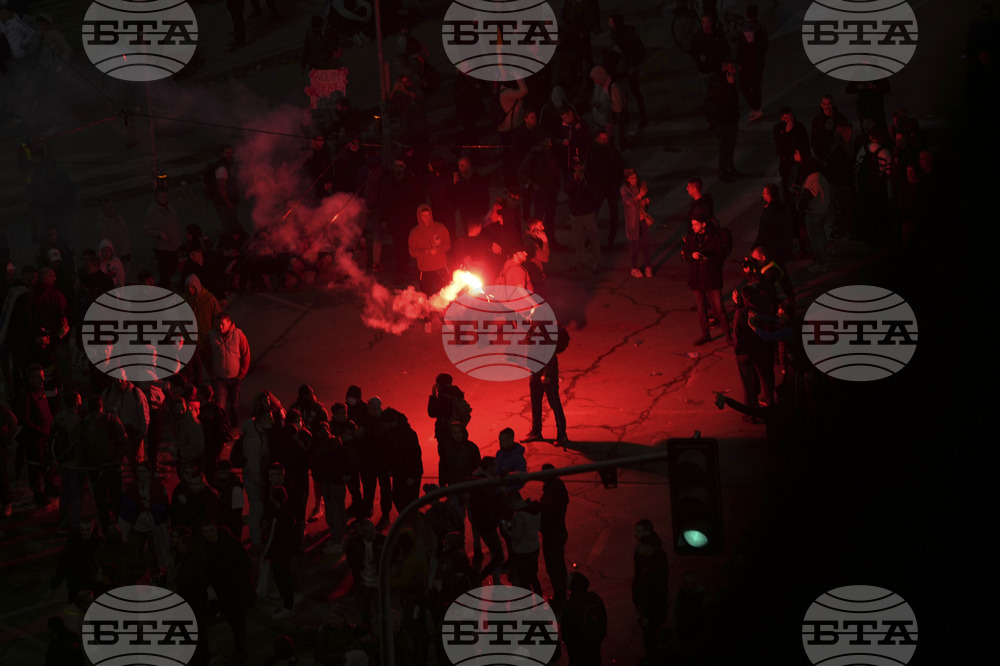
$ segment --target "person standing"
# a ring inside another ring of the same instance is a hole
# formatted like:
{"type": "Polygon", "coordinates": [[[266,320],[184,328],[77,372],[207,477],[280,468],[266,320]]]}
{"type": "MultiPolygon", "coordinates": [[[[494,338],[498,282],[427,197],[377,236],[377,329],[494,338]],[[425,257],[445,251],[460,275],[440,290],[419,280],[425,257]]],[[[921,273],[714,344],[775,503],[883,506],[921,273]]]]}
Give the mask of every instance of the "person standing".
{"type": "Polygon", "coordinates": [[[551,358],[542,369],[532,374],[529,380],[530,399],[532,414],[532,429],[525,437],[523,441],[527,442],[542,440],[542,397],[546,398],[556,424],[557,432],[556,444],[565,447],[569,444],[566,419],[559,393],[559,378],[558,355],[567,347],[569,340],[569,333],[563,328],[559,326],[556,348],[551,358]]]}
{"type": "Polygon", "coordinates": [[[813,155],[826,167],[832,151],[838,140],[837,129],[840,123],[847,122],[846,117],[836,107],[832,95],[824,94],[820,102],[820,110],[814,118],[811,125],[810,138],[813,155]]]}
{"type": "Polygon", "coordinates": [[[749,4],[746,9],[746,21],[737,37],[737,62],[740,70],[739,83],[740,89],[751,110],[748,119],[752,122],[760,119],[763,115],[761,108],[762,102],[762,81],[765,56],[769,46],[768,31],[757,21],[759,8],[756,4],[749,4]]]}
{"type": "MultiPolygon", "coordinates": [[[[264,467],[269,451],[269,433],[276,425],[270,409],[260,409],[254,413],[253,417],[242,423],[240,430],[240,441],[242,441],[242,456],[238,458],[233,454],[232,466],[242,468],[248,507],[248,529],[252,545],[258,547],[262,544],[261,523],[264,507],[263,493],[264,467]]],[[[238,443],[233,448],[237,451],[238,443]]]]}
{"type": "Polygon", "coordinates": [[[26,370],[26,385],[17,397],[20,409],[16,420],[22,427],[17,436],[18,446],[16,460],[27,459],[29,486],[33,493],[35,505],[44,506],[50,503],[45,491],[45,460],[46,446],[53,424],[53,418],[44,386],[45,373],[41,365],[30,365],[26,370]]]}
{"type": "Polygon", "coordinates": [[[773,126],[773,135],[776,153],[779,159],[779,174],[781,178],[783,199],[789,200],[790,185],[798,180],[796,172],[798,163],[795,159],[795,153],[799,152],[803,158],[808,158],[810,154],[810,141],[808,133],[803,124],[797,120],[791,107],[785,106],[780,109],[780,121],[773,126]]]}
{"type": "MultiPolygon", "coordinates": [[[[575,254],[575,261],[570,271],[585,269],[587,265],[587,247],[588,240],[590,245],[590,268],[593,273],[598,273],[600,261],[600,250],[596,214],[597,204],[593,190],[586,177],[586,165],[578,161],[573,166],[572,174],[567,178],[564,190],[569,197],[570,218],[574,236],[575,254]]],[[[617,214],[617,204],[612,208],[617,214]]]]}
{"type": "MultiPolygon", "coordinates": [[[[630,90],[638,105],[640,130],[649,125],[645,100],[640,90],[641,66],[646,54],[645,47],[635,27],[625,24],[622,14],[612,14],[607,21],[611,32],[612,46],[610,50],[619,57],[624,66],[624,73],[630,90]]],[[[612,70],[618,70],[615,65],[612,70]]]]}
{"type": "Polygon", "coordinates": [[[239,423],[239,401],[242,382],[248,372],[250,361],[250,349],[245,334],[236,327],[228,313],[223,312],[216,315],[213,329],[210,334],[210,351],[211,361],[209,368],[217,403],[225,409],[229,423],[239,423]]]}
{"type": "Polygon", "coordinates": [[[707,308],[710,301],[717,320],[724,330],[727,344],[732,344],[732,334],[728,327],[728,321],[721,295],[722,281],[723,245],[721,232],[711,219],[702,216],[691,219],[691,232],[685,237],[681,254],[689,266],[688,286],[694,292],[702,334],[693,344],[702,345],[711,341],[711,336],[707,308]]]}
{"type": "Polygon", "coordinates": [[[586,158],[585,180],[590,184],[595,198],[595,218],[602,205],[607,201],[610,220],[607,248],[609,252],[613,251],[619,224],[619,209],[620,193],[619,189],[622,184],[625,166],[622,154],[612,143],[610,132],[605,128],[599,128],[595,135],[595,142],[591,146],[586,158]]]}
{"type": "Polygon", "coordinates": [[[649,242],[649,227],[652,223],[652,218],[645,212],[649,203],[647,186],[634,169],[628,168],[624,170],[625,181],[620,190],[624,208],[626,237],[630,242],[631,276],[638,278],[644,277],[653,278],[649,242]],[[643,268],[640,268],[638,261],[641,252],[643,268]]]}
{"type": "Polygon", "coordinates": [[[719,141],[718,162],[720,181],[733,182],[737,177],[734,160],[734,156],[740,116],[738,93],[736,82],[736,65],[731,59],[725,59],[709,83],[706,96],[705,109],[708,121],[714,128],[719,141]]]}
{"type": "Polygon", "coordinates": [[[474,220],[480,220],[489,208],[489,185],[486,179],[475,171],[468,156],[463,155],[457,162],[458,171],[452,174],[451,198],[456,211],[461,222],[463,235],[467,235],[469,223],[474,220]]]}
{"type": "Polygon", "coordinates": [[[237,209],[239,202],[239,195],[237,170],[234,161],[234,151],[232,145],[223,145],[220,149],[219,158],[214,166],[215,189],[214,204],[222,225],[223,233],[227,233],[237,228],[241,228],[237,213],[237,209]]]}
{"type": "Polygon", "coordinates": [[[570,666],[600,666],[602,662],[600,652],[601,645],[607,633],[607,612],[602,599],[595,592],[591,591],[589,579],[581,573],[575,571],[568,576],[567,584],[570,595],[561,619],[562,638],[567,648],[570,666]]]}
{"type": "Polygon", "coordinates": [[[668,558],[657,536],[645,535],[639,538],[636,548],[635,569],[632,585],[632,598],[638,622],[642,630],[643,642],[647,655],[652,654],[657,646],[656,634],[658,629],[666,621],[669,605],[668,558]]]}
{"type": "Polygon", "coordinates": [[[159,189],[155,192],[153,202],[145,214],[143,230],[145,235],[153,239],[153,250],[159,274],[158,286],[169,289],[172,287],[172,278],[178,267],[179,261],[179,250],[184,240],[178,212],[169,202],[167,189],[159,189]]]}
{"type": "Polygon", "coordinates": [[[117,415],[104,412],[103,401],[99,395],[92,395],[88,401],[88,414],[84,417],[82,425],[81,456],[84,464],[89,470],[89,483],[93,493],[100,523],[103,529],[111,524],[111,518],[118,515],[122,497],[122,457],[127,441],[126,431],[117,415]]]}
{"type": "Polygon", "coordinates": [[[511,552],[512,576],[514,584],[532,591],[541,596],[542,590],[538,575],[538,560],[541,547],[539,539],[539,532],[541,525],[541,509],[536,503],[525,500],[517,490],[512,490],[507,493],[506,500],[507,506],[515,513],[509,527],[511,552]]]}
{"type": "MultiPolygon", "coordinates": [[[[562,611],[567,601],[567,578],[568,574],[565,558],[565,545],[568,539],[568,533],[566,525],[566,513],[569,501],[569,495],[565,483],[556,476],[545,481],[543,485],[543,493],[539,501],[541,512],[540,532],[542,536],[542,549],[545,566],[553,591],[553,596],[549,601],[555,611],[562,611]]],[[[543,464],[542,471],[554,469],[552,464],[543,464]]]]}
{"type": "Polygon", "coordinates": [[[713,76],[717,74],[723,62],[730,54],[729,46],[723,33],[715,29],[715,23],[712,17],[706,14],[702,16],[700,20],[702,29],[692,37],[690,53],[695,62],[699,76],[700,83],[704,94],[708,95],[709,85],[713,76]]]}
{"type": "Polygon", "coordinates": [[[293,509],[289,505],[288,493],[284,487],[276,486],[271,488],[269,500],[273,509],[268,536],[261,556],[269,560],[275,583],[281,596],[283,607],[276,610],[271,616],[274,620],[287,618],[294,614],[294,603],[295,589],[291,566],[291,558],[297,554],[301,544],[301,531],[296,522],[293,509]]]}
{"type": "Polygon", "coordinates": [[[433,211],[429,205],[421,204],[416,208],[417,225],[411,229],[408,239],[408,247],[410,256],[416,259],[419,272],[420,290],[428,296],[434,295],[447,285],[449,281],[447,252],[451,249],[451,240],[447,227],[433,219],[433,211]]]}
{"type": "Polygon", "coordinates": [[[526,199],[530,196],[533,211],[521,210],[524,216],[538,217],[544,220],[545,231],[553,250],[559,250],[554,231],[557,198],[560,187],[560,177],[558,164],[552,150],[552,138],[544,134],[537,144],[531,150],[518,169],[518,177],[526,199]]]}
{"type": "Polygon", "coordinates": [[[798,210],[803,214],[805,228],[817,262],[808,268],[812,272],[823,272],[828,268],[826,242],[826,224],[829,206],[830,186],[826,178],[822,173],[818,162],[808,157],[804,157],[796,150],[795,161],[801,165],[802,184],[794,188],[798,198],[797,203],[798,210]]]}

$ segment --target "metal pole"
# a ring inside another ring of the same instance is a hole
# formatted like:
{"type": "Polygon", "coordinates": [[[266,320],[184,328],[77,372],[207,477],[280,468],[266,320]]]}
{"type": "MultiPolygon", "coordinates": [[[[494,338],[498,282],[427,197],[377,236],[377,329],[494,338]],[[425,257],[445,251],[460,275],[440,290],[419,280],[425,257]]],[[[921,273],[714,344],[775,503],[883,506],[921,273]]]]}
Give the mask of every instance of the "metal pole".
{"type": "Polygon", "coordinates": [[[390,139],[387,92],[388,88],[388,81],[386,76],[383,49],[383,41],[381,11],[381,0],[374,0],[376,37],[377,46],[380,92],[380,110],[381,120],[380,125],[382,133],[382,163],[388,167],[390,139]]]}
{"type": "Polygon", "coordinates": [[[437,489],[417,498],[403,509],[388,530],[378,564],[380,610],[381,615],[380,648],[382,663],[386,666],[395,666],[394,653],[394,640],[390,604],[389,569],[391,554],[395,541],[403,527],[406,518],[424,506],[440,498],[479,488],[485,488],[503,485],[512,482],[525,482],[597,471],[610,467],[629,467],[667,460],[668,452],[664,450],[655,453],[535,472],[510,474],[478,480],[461,482],[437,489]]]}

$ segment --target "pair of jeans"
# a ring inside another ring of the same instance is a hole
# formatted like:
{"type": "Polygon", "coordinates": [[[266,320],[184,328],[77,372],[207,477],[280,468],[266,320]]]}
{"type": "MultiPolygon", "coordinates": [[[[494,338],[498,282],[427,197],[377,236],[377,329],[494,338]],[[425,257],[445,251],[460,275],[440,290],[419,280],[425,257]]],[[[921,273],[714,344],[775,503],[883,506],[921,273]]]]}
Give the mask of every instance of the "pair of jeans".
{"type": "Polygon", "coordinates": [[[344,538],[346,519],[345,506],[346,489],[344,483],[324,482],[320,486],[325,508],[325,518],[333,542],[339,542],[344,538]]]}
{"type": "Polygon", "coordinates": [[[703,336],[710,336],[710,330],[707,306],[710,303],[716,317],[728,340],[731,336],[728,320],[720,289],[714,289],[712,290],[695,290],[694,292],[699,319],[700,326],[703,336]]]}
{"type": "Polygon", "coordinates": [[[212,382],[215,394],[216,402],[227,414],[229,425],[234,426],[239,425],[239,405],[241,385],[243,380],[239,377],[225,378],[215,377],[212,382]]]}
{"type": "Polygon", "coordinates": [[[532,415],[532,432],[542,432],[542,401],[543,395],[546,397],[556,423],[557,436],[565,435],[567,424],[559,393],[558,365],[553,360],[548,367],[539,372],[532,374],[529,380],[530,399],[532,415]],[[546,376],[544,382],[542,376],[543,372],[546,376]]]}

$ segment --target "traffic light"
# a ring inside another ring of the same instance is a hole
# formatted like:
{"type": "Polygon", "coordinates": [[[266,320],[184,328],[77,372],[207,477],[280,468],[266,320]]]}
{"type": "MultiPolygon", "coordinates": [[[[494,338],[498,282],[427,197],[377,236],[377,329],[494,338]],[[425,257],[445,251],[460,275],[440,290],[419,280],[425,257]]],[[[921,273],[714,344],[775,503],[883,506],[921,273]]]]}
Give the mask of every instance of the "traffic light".
{"type": "Polygon", "coordinates": [[[677,554],[686,555],[708,554],[715,555],[724,553],[722,502],[719,475],[718,447],[716,439],[702,439],[697,431],[694,438],[686,439],[675,438],[667,441],[669,483],[671,499],[674,550],[677,554]]]}

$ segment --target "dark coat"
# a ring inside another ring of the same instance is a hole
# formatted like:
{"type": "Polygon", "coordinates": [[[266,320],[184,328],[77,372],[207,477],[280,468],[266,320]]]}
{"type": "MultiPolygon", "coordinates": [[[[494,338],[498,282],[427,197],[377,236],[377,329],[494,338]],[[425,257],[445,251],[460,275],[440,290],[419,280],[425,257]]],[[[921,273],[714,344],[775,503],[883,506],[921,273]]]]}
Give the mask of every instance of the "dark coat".
{"type": "Polygon", "coordinates": [[[668,566],[668,560],[666,552],[662,548],[658,548],[648,557],[638,557],[632,585],[632,594],[633,604],[642,617],[651,618],[666,618],[669,605],[668,566]]]}
{"type": "Polygon", "coordinates": [[[759,223],[757,236],[753,243],[753,247],[764,246],[769,251],[769,256],[783,265],[791,259],[792,253],[793,227],[788,208],[780,201],[773,201],[763,209],[759,223]]]}
{"type": "Polygon", "coordinates": [[[685,237],[682,252],[682,256],[688,264],[688,285],[690,289],[697,291],[710,291],[722,288],[722,270],[723,258],[721,253],[722,245],[721,233],[710,223],[702,234],[691,232],[685,237]],[[691,255],[695,252],[699,252],[702,258],[695,260],[691,255]]]}

